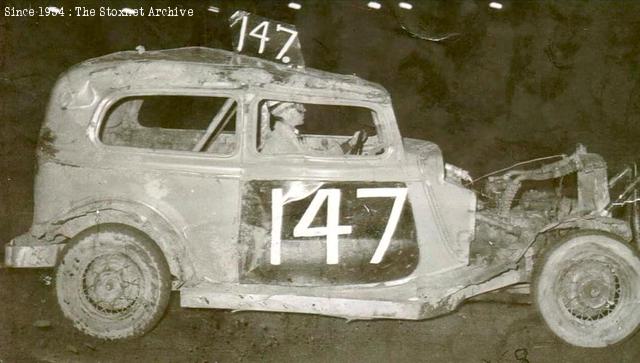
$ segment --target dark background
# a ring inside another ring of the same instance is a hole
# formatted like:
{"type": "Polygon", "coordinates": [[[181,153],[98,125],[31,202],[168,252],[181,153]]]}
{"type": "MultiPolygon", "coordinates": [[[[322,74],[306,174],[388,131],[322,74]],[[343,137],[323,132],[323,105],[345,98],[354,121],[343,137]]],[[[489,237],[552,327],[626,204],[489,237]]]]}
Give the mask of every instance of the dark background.
{"type": "MultiPolygon", "coordinates": [[[[640,2],[625,1],[502,2],[503,10],[490,9],[487,1],[414,1],[413,11],[399,10],[394,2],[384,2],[381,10],[368,9],[365,1],[300,1],[302,10],[291,10],[282,1],[226,2],[212,1],[153,1],[153,6],[178,5],[195,10],[195,17],[88,18],[9,18],[0,13],[0,160],[3,173],[0,177],[0,240],[5,241],[27,230],[31,222],[35,145],[50,91],[58,75],[70,66],[89,58],[142,45],[148,50],[196,45],[232,49],[227,19],[237,8],[296,25],[307,66],[357,76],[382,84],[391,94],[402,135],[439,143],[447,161],[471,171],[474,176],[530,158],[572,152],[579,141],[606,158],[611,172],[638,158],[640,127],[640,2]],[[419,35],[459,34],[439,43],[412,36],[404,27],[419,35]],[[209,5],[220,7],[220,14],[205,11],[209,5]]],[[[454,315],[426,323],[389,322],[345,324],[337,319],[295,315],[180,311],[173,300],[172,309],[161,326],[138,343],[110,344],[88,340],[63,324],[46,283],[49,272],[1,271],[0,316],[0,361],[67,361],[148,359],[153,352],[160,352],[153,360],[215,361],[273,359],[292,354],[284,347],[295,347],[296,359],[327,360],[422,360],[515,361],[515,349],[528,349],[530,361],[582,360],[637,361],[640,353],[631,343],[604,351],[578,350],[562,344],[543,328],[532,307],[473,304],[454,315]],[[36,318],[50,319],[54,327],[41,330],[31,325],[36,318]],[[465,314],[474,316],[458,323],[465,314]]],[[[120,1],[99,2],[58,0],[41,3],[34,1],[0,1],[1,6],[75,6],[148,7],[152,2],[120,1]]]]}

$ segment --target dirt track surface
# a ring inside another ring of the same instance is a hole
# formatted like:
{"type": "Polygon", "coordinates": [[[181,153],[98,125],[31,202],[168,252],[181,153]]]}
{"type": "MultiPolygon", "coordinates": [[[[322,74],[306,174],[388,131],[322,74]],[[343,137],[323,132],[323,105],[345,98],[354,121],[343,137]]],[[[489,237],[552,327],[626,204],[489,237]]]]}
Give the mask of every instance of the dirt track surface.
{"type": "Polygon", "coordinates": [[[616,346],[604,349],[581,349],[561,343],[544,325],[533,306],[483,302],[466,304],[459,311],[443,317],[426,321],[361,321],[348,323],[342,319],[310,315],[246,312],[235,313],[225,310],[184,309],[179,307],[178,293],[174,293],[167,314],[154,331],[143,337],[127,341],[111,342],[91,338],[78,332],[64,319],[57,306],[51,282],[52,270],[29,271],[0,269],[0,362],[265,362],[288,360],[294,362],[507,362],[538,362],[640,362],[640,334],[616,346]]]}

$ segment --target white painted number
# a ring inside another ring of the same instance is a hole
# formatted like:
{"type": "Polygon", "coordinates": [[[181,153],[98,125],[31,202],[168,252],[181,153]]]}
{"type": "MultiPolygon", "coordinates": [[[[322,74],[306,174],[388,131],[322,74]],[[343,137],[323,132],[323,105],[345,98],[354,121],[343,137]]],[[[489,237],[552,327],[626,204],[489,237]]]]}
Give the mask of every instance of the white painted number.
{"type": "Polygon", "coordinates": [[[238,42],[237,51],[240,52],[243,50],[245,35],[246,34],[247,22],[248,21],[247,16],[243,16],[242,19],[240,33],[238,42]]]}
{"type": "Polygon", "coordinates": [[[271,249],[270,261],[272,265],[280,265],[281,261],[281,237],[282,231],[283,209],[284,202],[283,197],[283,190],[279,188],[272,190],[272,223],[271,246],[270,251],[271,249]]]}
{"type": "MultiPolygon", "coordinates": [[[[250,31],[248,35],[260,40],[258,54],[262,54],[263,53],[268,42],[271,40],[268,36],[269,27],[270,23],[267,21],[263,21],[250,31]]],[[[282,24],[277,24],[276,29],[277,32],[285,32],[289,34],[289,37],[277,54],[276,59],[287,63],[289,58],[284,56],[293,44],[298,34],[296,30],[291,29],[281,25],[282,24]]],[[[238,42],[236,50],[241,53],[244,48],[247,33],[248,17],[246,15],[242,17],[238,42]]]]}
{"type": "Polygon", "coordinates": [[[261,54],[264,52],[265,44],[270,40],[267,36],[268,29],[269,25],[269,21],[263,21],[250,32],[249,35],[261,40],[260,41],[258,53],[261,54]],[[261,27],[262,29],[262,33],[260,34],[258,33],[261,27]]]}
{"type": "Polygon", "coordinates": [[[390,242],[399,221],[402,210],[407,194],[407,188],[364,188],[357,190],[357,198],[389,197],[393,197],[395,198],[391,213],[381,239],[370,262],[372,264],[377,264],[381,262],[390,244],[390,242]]]}
{"type": "MultiPolygon", "coordinates": [[[[309,237],[326,236],[327,247],[326,264],[339,264],[339,235],[348,235],[352,233],[352,226],[344,226],[339,224],[340,214],[341,193],[339,189],[319,189],[305,212],[293,230],[293,237],[309,237]],[[312,223],[326,199],[327,203],[327,216],[326,227],[311,227],[312,223]]],[[[396,230],[407,195],[407,188],[362,188],[357,190],[357,198],[393,197],[394,201],[389,218],[381,239],[370,261],[371,264],[379,264],[383,258],[390,245],[391,239],[396,230]]],[[[281,242],[284,203],[283,192],[282,188],[272,189],[272,231],[271,238],[270,259],[271,265],[281,265],[281,242]]]]}
{"type": "Polygon", "coordinates": [[[291,35],[275,58],[278,60],[283,59],[284,63],[289,63],[285,60],[289,58],[283,58],[283,57],[292,45],[298,34],[298,32],[294,30],[281,26],[281,24],[277,24],[276,30],[286,32],[290,34],[291,35]]]}
{"type": "Polygon", "coordinates": [[[326,264],[339,264],[339,235],[351,234],[352,230],[352,226],[339,226],[339,213],[341,194],[340,189],[321,189],[316,194],[308,208],[303,215],[299,222],[294,228],[293,233],[294,237],[305,237],[326,236],[326,246],[326,264]],[[325,227],[310,227],[311,224],[325,200],[327,200],[327,219],[325,227]]]}

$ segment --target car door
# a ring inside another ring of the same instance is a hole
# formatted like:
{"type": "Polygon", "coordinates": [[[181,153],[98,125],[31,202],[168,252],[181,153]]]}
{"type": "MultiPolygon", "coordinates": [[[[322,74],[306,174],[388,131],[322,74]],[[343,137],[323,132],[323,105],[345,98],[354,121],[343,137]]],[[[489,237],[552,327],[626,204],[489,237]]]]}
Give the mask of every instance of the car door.
{"type": "Polygon", "coordinates": [[[241,260],[239,266],[241,283],[306,286],[329,286],[391,281],[408,276],[416,269],[420,254],[408,187],[394,133],[383,133],[385,118],[377,105],[354,101],[339,103],[332,99],[312,98],[265,98],[254,101],[249,111],[248,138],[243,162],[244,172],[241,189],[242,197],[239,240],[241,260]],[[276,148],[277,152],[267,153],[264,144],[270,140],[278,128],[275,124],[284,120],[275,116],[273,110],[287,102],[304,105],[306,110],[304,125],[297,128],[299,133],[292,136],[300,140],[287,140],[299,146],[289,150],[276,148]],[[359,154],[349,154],[345,144],[354,130],[364,130],[369,135],[359,154]]]}
{"type": "Polygon", "coordinates": [[[224,282],[238,281],[237,270],[228,268],[237,261],[237,238],[240,192],[240,151],[242,122],[242,94],[234,90],[180,92],[159,90],[141,92],[129,92],[115,97],[100,113],[105,116],[98,128],[100,166],[94,171],[78,179],[91,186],[91,190],[80,188],[73,188],[77,199],[99,198],[116,201],[127,201],[148,206],[165,220],[169,229],[177,231],[182,239],[173,241],[171,246],[194,271],[197,276],[224,282]],[[86,190],[91,192],[87,197],[82,194],[86,190]]]}

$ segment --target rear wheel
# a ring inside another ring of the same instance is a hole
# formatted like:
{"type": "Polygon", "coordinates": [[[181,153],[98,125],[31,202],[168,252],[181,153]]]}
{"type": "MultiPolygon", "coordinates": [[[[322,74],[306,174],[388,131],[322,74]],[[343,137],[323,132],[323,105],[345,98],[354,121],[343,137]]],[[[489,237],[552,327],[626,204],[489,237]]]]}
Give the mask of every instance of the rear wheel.
{"type": "Polygon", "coordinates": [[[169,269],[162,253],[152,240],[140,232],[120,225],[100,225],[80,234],[67,246],[56,274],[56,291],[59,304],[65,316],[71,320],[78,329],[89,335],[105,339],[118,339],[142,335],[152,329],[161,318],[167,306],[171,288],[171,281],[169,269]]]}
{"type": "Polygon", "coordinates": [[[640,260],[634,250],[627,244],[612,235],[595,232],[573,234],[547,252],[543,261],[538,267],[534,284],[535,301],[545,322],[554,333],[568,343],[583,347],[602,347],[616,343],[633,334],[640,324],[640,260]]]}

